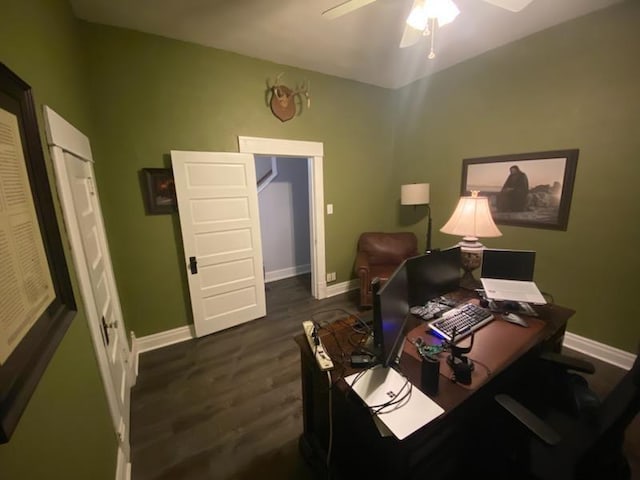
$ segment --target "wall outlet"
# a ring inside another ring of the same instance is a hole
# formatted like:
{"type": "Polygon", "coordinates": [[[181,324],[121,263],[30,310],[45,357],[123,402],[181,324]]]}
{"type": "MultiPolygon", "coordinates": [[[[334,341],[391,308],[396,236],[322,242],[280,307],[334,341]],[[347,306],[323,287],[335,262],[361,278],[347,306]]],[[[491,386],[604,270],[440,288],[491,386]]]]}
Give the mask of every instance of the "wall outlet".
{"type": "Polygon", "coordinates": [[[337,281],[336,280],[336,272],[331,272],[327,273],[327,282],[337,281]]]}

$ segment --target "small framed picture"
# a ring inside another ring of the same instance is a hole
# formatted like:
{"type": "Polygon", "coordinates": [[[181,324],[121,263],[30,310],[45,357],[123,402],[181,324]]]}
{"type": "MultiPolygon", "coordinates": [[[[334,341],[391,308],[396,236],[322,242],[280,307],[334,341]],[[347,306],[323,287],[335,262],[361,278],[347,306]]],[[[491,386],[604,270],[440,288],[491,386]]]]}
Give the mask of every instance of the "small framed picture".
{"type": "Polygon", "coordinates": [[[173,173],[171,168],[142,168],[144,185],[144,193],[146,204],[147,214],[165,214],[177,212],[177,201],[173,173]]]}

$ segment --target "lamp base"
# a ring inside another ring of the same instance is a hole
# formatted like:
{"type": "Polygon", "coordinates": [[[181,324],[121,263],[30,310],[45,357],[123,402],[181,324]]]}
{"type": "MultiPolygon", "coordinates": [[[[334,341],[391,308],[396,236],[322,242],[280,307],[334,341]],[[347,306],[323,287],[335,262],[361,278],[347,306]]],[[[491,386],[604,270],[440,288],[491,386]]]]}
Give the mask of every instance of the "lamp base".
{"type": "Polygon", "coordinates": [[[464,273],[460,281],[460,287],[469,290],[473,290],[481,288],[481,282],[474,277],[472,272],[480,266],[481,262],[481,251],[466,251],[461,248],[461,262],[464,273]]]}

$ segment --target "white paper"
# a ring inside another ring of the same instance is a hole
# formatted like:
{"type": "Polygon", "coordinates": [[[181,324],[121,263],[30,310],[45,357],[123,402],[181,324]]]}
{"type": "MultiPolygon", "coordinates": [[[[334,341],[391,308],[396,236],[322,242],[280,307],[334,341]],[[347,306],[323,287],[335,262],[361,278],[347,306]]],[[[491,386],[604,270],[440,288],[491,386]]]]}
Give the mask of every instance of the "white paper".
{"type": "Polygon", "coordinates": [[[0,365],[2,365],[55,297],[55,294],[33,201],[16,116],[0,108],[0,365]]]}
{"type": "Polygon", "coordinates": [[[402,440],[443,413],[444,411],[438,404],[422,393],[417,387],[413,387],[408,380],[392,368],[385,368],[378,366],[361,373],[357,373],[349,376],[344,379],[370,408],[373,413],[379,410],[376,416],[398,439],[402,440]],[[409,388],[412,393],[398,404],[385,407],[380,409],[379,406],[386,404],[392,400],[404,398],[409,388]]]}

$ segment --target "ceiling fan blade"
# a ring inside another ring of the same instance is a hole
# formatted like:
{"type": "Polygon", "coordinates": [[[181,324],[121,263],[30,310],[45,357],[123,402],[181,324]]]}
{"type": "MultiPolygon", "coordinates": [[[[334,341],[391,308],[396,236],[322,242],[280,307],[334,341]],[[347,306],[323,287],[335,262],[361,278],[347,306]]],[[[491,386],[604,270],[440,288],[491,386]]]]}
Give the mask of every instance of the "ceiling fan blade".
{"type": "Polygon", "coordinates": [[[423,36],[422,32],[413,28],[406,24],[400,43],[399,48],[405,48],[411,46],[417,43],[423,36]]]}
{"type": "MultiPolygon", "coordinates": [[[[404,48],[411,46],[417,43],[421,38],[423,36],[421,31],[416,29],[412,27],[405,21],[404,31],[401,39],[399,47],[404,48]]],[[[421,4],[422,0],[414,0],[409,13],[410,13],[415,9],[418,4],[421,4]]]]}
{"type": "Polygon", "coordinates": [[[332,19],[337,18],[353,11],[374,2],[375,0],[348,0],[342,3],[323,12],[322,11],[322,16],[327,19],[332,19]]]}
{"type": "Polygon", "coordinates": [[[501,8],[515,12],[519,12],[532,2],[534,0],[483,0],[486,2],[501,8]]]}

